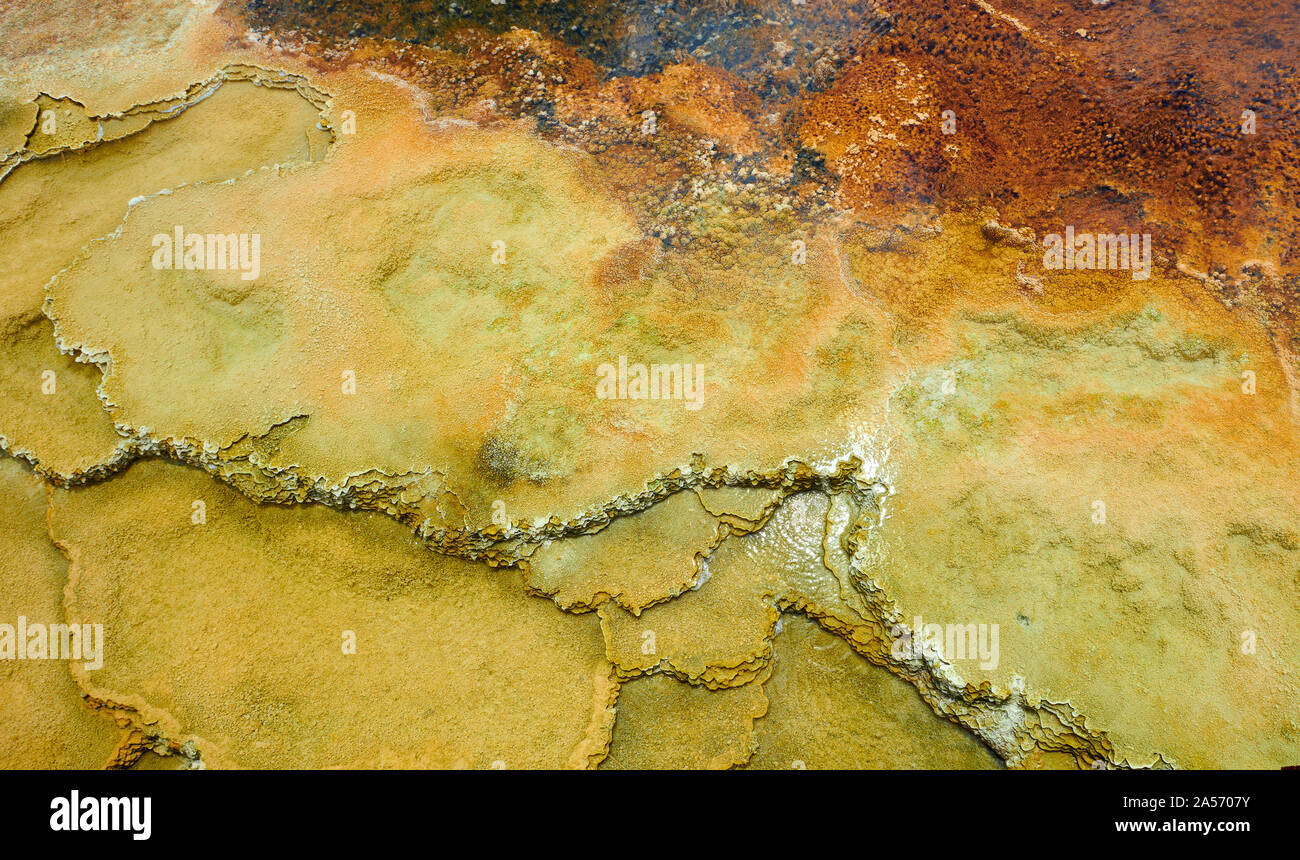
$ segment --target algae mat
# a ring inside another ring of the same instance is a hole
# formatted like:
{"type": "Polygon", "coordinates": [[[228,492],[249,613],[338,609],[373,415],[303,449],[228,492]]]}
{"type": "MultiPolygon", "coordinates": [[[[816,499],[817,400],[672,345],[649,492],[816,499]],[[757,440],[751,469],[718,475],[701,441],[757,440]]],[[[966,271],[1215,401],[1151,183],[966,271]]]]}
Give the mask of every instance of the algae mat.
{"type": "Polygon", "coordinates": [[[1300,75],[1287,53],[1300,19],[1286,4],[1252,3],[1230,22],[1199,1],[1145,16],[1123,4],[859,2],[472,3],[454,13],[402,3],[204,3],[152,0],[127,15],[114,4],[11,2],[0,8],[0,236],[15,263],[0,271],[1,681],[5,768],[465,768],[702,769],[1273,768],[1300,762],[1300,201],[1296,200],[1300,75]]]}

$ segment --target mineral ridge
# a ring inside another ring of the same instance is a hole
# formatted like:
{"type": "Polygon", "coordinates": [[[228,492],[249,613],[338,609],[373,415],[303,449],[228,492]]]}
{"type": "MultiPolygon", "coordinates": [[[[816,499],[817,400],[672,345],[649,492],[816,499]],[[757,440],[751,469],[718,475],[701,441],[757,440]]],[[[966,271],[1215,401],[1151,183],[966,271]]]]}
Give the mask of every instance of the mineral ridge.
{"type": "Polygon", "coordinates": [[[1294,57],[1300,14],[1286,2],[1145,4],[958,0],[431,3],[143,0],[129,4],[18,0],[0,5],[0,233],[10,264],[0,269],[0,757],[5,768],[1272,768],[1300,761],[1300,199],[1300,75],[1294,57]],[[1137,239],[1054,267],[1043,250],[1075,234],[1137,239]],[[71,631],[103,630],[102,662],[69,652],[71,631]],[[1150,242],[1149,271],[1137,271],[1140,237],[1150,242]]]}

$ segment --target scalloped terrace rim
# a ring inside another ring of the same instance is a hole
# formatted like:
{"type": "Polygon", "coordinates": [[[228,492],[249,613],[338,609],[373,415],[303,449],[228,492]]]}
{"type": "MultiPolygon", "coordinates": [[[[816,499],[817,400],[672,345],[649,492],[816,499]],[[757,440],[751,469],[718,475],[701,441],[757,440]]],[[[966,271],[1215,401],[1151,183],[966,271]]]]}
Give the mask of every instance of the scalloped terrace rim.
{"type": "MultiPolygon", "coordinates": [[[[267,469],[270,491],[260,497],[283,501],[322,501],[341,507],[371,507],[397,515],[437,549],[506,565],[519,560],[523,545],[600,530],[614,515],[632,515],[675,492],[706,486],[768,487],[786,492],[814,487],[833,495],[848,494],[864,513],[847,542],[866,545],[870,527],[880,522],[879,504],[889,490],[875,475],[862,473],[862,458],[842,455],[826,465],[825,460],[812,467],[792,457],[781,468],[711,467],[703,461],[665,473],[660,465],[645,480],[643,492],[626,492],[578,507],[584,512],[565,520],[553,516],[547,521],[460,530],[430,526],[427,517],[413,522],[414,514],[400,497],[403,487],[390,487],[385,475],[368,471],[347,476],[340,482],[324,486],[318,481],[290,481],[291,491],[281,494],[280,482],[287,474],[267,469]]],[[[886,662],[890,669],[931,692],[926,700],[953,719],[953,709],[961,709],[960,722],[973,729],[1009,761],[1017,761],[1029,739],[1042,750],[1084,744],[1072,754],[1087,759],[1116,763],[1105,734],[1091,733],[1071,708],[1044,703],[1024,713],[1024,696],[974,691],[951,678],[951,667],[923,665],[918,680],[915,667],[886,662]],[[1059,719],[1070,741],[1054,740],[1054,729],[1047,729],[1045,737],[1037,737],[1025,722],[1051,723],[1059,719]]],[[[161,454],[200,465],[230,480],[225,463],[200,439],[154,441],[136,435],[140,454],[161,454]]],[[[871,595],[882,624],[896,619],[897,613],[869,577],[858,571],[859,582],[871,595]]],[[[861,645],[841,618],[826,617],[821,620],[869,654],[878,654],[874,645],[861,645]]],[[[1197,307],[1192,316],[1206,315],[1206,329],[1227,318],[1197,307]]],[[[298,416],[289,416],[255,435],[262,438],[298,416]]],[[[1284,409],[1294,399],[1274,394],[1268,402],[1284,409]]],[[[874,285],[862,278],[857,285],[878,301],[874,285]]],[[[1268,377],[1286,388],[1285,366],[1268,377]]],[[[815,614],[816,610],[793,601],[783,608],[815,614]]],[[[1253,344],[1261,343],[1257,331],[1235,336],[1253,344]]],[[[422,122],[430,119],[423,104],[413,101],[406,106],[418,108],[422,122]]],[[[260,469],[258,452],[254,451],[242,463],[260,469]]],[[[1098,317],[1115,316],[1114,306],[1095,310],[1098,317]]],[[[1294,434],[1289,421],[1279,421],[1272,427],[1294,434]]],[[[1169,282],[1164,288],[1177,297],[1181,286],[1169,282]]],[[[403,87],[385,90],[401,102],[403,87]]],[[[1016,308],[1032,318],[1041,311],[1016,308]]],[[[1020,297],[1013,293],[1012,305],[1020,305],[1020,297]]],[[[993,305],[1006,305],[1004,296],[993,305]]],[[[418,478],[434,473],[421,470],[418,478]]]]}

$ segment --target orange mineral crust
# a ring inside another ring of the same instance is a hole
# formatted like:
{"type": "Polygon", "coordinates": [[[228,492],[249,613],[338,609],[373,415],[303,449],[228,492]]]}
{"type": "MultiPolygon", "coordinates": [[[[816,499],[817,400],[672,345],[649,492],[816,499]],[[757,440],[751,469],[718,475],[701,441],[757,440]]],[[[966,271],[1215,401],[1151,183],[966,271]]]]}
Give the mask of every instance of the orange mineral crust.
{"type": "Polygon", "coordinates": [[[1295,10],[1288,4],[1050,3],[1008,0],[411,3],[153,0],[129,4],[8,2],[0,9],[0,234],[21,264],[0,271],[0,487],[9,499],[0,534],[11,560],[0,595],[0,678],[7,691],[5,767],[266,768],[1271,768],[1300,759],[1300,293],[1297,265],[1295,10]],[[61,652],[17,664],[18,618],[103,632],[103,660],[61,652]]]}

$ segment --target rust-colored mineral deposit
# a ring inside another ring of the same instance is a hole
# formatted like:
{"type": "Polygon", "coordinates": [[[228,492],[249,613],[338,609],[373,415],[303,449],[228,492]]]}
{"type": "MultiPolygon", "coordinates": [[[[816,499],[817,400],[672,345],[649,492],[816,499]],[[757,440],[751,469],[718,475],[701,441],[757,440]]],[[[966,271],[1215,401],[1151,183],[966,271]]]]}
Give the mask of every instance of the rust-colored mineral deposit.
{"type": "Polygon", "coordinates": [[[1300,426],[1300,13],[1292,3],[807,0],[396,2],[10,0],[0,13],[0,683],[0,766],[8,768],[960,769],[1273,768],[1300,763],[1300,426]]]}

